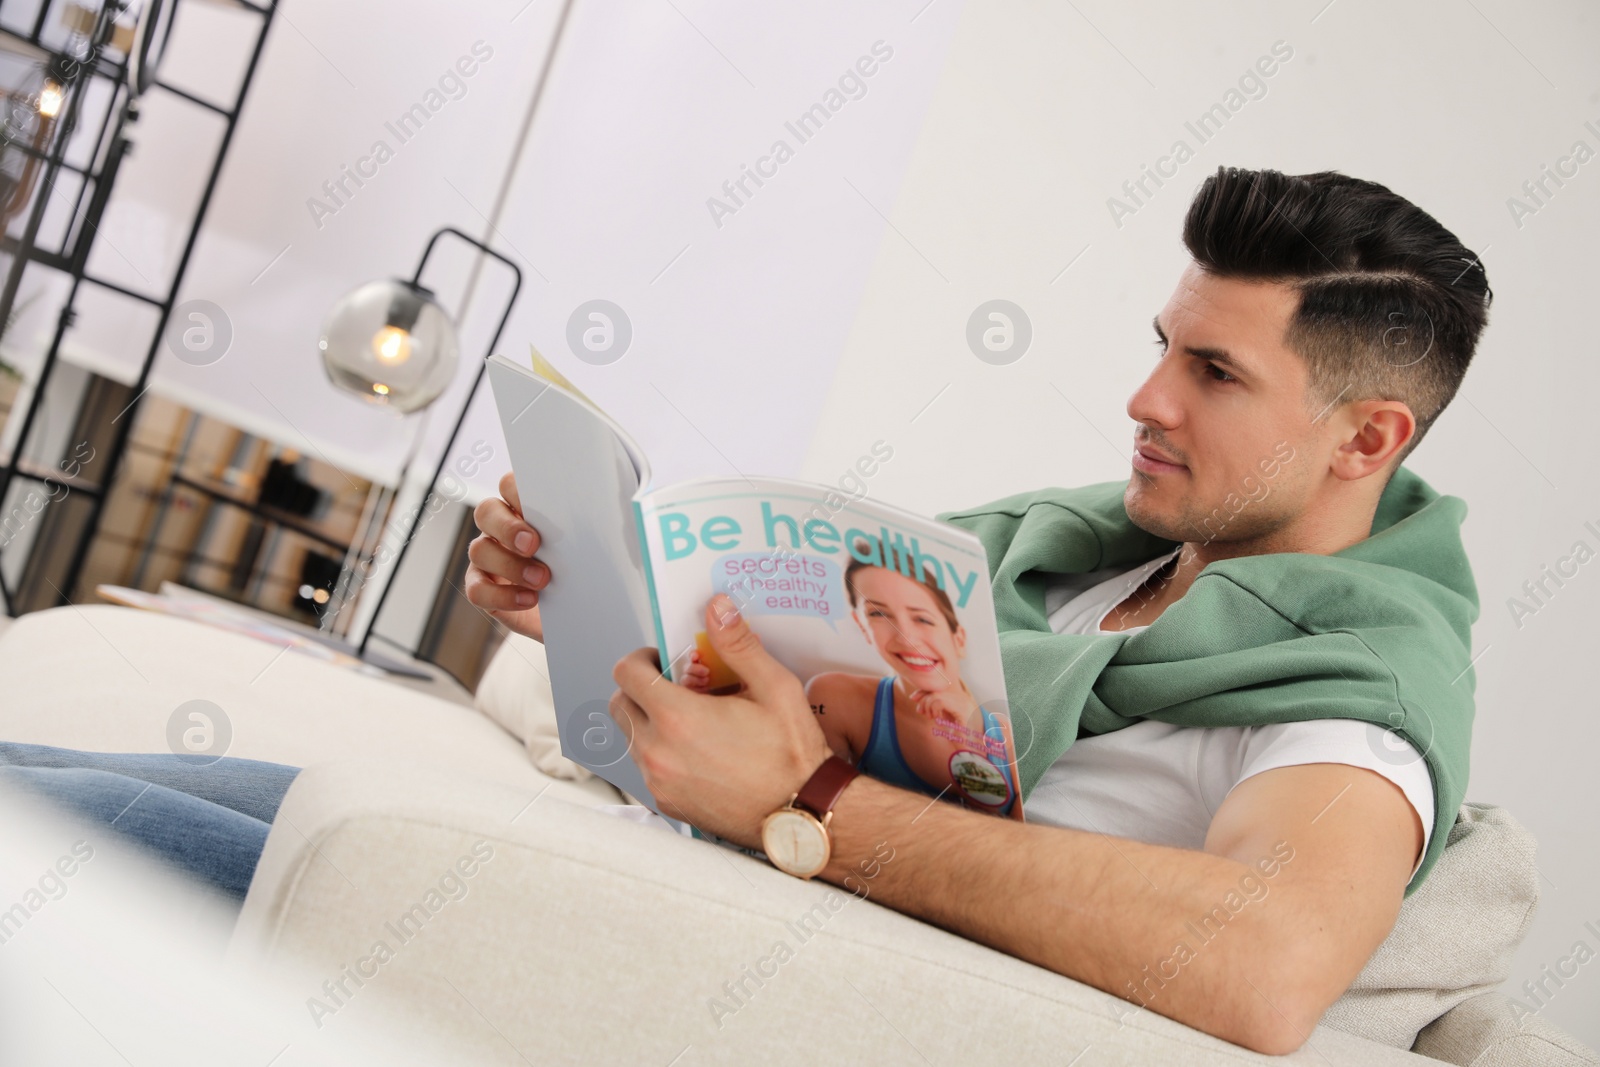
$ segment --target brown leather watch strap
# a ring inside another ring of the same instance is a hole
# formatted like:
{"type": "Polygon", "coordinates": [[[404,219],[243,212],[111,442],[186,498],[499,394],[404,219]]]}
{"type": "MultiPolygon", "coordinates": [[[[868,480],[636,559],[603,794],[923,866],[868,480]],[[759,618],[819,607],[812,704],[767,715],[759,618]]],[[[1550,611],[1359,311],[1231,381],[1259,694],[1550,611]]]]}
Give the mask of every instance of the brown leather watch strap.
{"type": "Polygon", "coordinates": [[[795,806],[809,811],[822,820],[830,812],[849,783],[860,773],[858,769],[837,755],[831,755],[818,768],[798,792],[794,802],[795,806]]]}

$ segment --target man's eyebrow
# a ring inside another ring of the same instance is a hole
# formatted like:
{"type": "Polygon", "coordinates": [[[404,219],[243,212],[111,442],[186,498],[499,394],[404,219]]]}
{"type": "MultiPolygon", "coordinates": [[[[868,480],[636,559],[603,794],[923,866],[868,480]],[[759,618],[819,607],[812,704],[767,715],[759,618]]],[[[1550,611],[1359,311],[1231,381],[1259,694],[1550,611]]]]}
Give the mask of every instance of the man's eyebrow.
{"type": "Polygon", "coordinates": [[[1224,350],[1220,349],[1189,346],[1185,346],[1185,350],[1192,356],[1218,364],[1237,372],[1242,377],[1255,377],[1255,372],[1251,367],[1241,362],[1224,350]]]}
{"type": "MultiPolygon", "coordinates": [[[[1185,346],[1184,351],[1194,357],[1211,361],[1238,372],[1242,377],[1255,377],[1255,372],[1251,367],[1243,363],[1222,349],[1205,347],[1185,346]]],[[[1169,342],[1159,322],[1159,314],[1152,319],[1152,325],[1158,337],[1163,344],[1169,342]]]]}

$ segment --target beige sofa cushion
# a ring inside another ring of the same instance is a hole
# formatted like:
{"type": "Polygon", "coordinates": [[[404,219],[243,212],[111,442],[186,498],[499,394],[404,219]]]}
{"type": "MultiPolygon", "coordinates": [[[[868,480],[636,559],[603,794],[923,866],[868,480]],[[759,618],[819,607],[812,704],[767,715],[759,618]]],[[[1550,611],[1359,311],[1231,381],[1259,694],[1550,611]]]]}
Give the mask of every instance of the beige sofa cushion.
{"type": "Polygon", "coordinates": [[[501,785],[434,774],[408,775],[403,788],[381,769],[349,762],[306,770],[290,790],[282,813],[300,832],[275,824],[229,951],[240,965],[300,963],[313,974],[335,976],[387,942],[395,954],[326,1024],[447,1039],[463,1063],[922,1064],[976,1058],[1001,1064],[1182,1065],[1299,1064],[1308,1067],[1373,1067],[1430,1061],[1322,1026],[1304,1049],[1284,1059],[1258,1055],[1115,997],[825,884],[797,880],[740,853],[501,785]],[[425,894],[467,858],[475,859],[456,899],[428,901],[425,894]],[[414,916],[422,931],[399,942],[392,928],[400,916],[414,916]]]}
{"type": "Polygon", "coordinates": [[[1514,1010],[1514,1001],[1500,993],[1484,993],[1468,999],[1422,1030],[1413,1050],[1419,1054],[1450,1063],[1478,1067],[1600,1067],[1600,1056],[1538,1015],[1528,1015],[1514,1010]]]}
{"type": "Polygon", "coordinates": [[[479,682],[473,702],[478,709],[523,743],[533,765],[546,774],[562,780],[583,781],[596,778],[592,772],[562,755],[545,651],[542,643],[512,632],[505,638],[479,682]]]}
{"type": "Polygon", "coordinates": [[[1403,903],[1393,931],[1379,947],[1345,995],[1325,1013],[1322,1024],[1400,1048],[1412,1048],[1419,1031],[1459,1003],[1499,986],[1509,974],[1511,959],[1530,926],[1539,897],[1535,838],[1503,808],[1469,802],[1461,807],[1443,853],[1424,883],[1403,903]]]}
{"type": "MultiPolygon", "coordinates": [[[[169,722],[180,705],[197,698],[214,703],[232,736],[225,754],[300,766],[355,757],[391,764],[427,766],[500,782],[543,788],[553,784],[530,763],[523,743],[473,708],[200,623],[120,606],[84,605],[34,612],[15,621],[0,637],[0,739],[104,752],[166,752],[169,722]]],[[[617,803],[621,798],[614,788],[598,779],[555,782],[553,795],[588,804],[617,803]]]]}

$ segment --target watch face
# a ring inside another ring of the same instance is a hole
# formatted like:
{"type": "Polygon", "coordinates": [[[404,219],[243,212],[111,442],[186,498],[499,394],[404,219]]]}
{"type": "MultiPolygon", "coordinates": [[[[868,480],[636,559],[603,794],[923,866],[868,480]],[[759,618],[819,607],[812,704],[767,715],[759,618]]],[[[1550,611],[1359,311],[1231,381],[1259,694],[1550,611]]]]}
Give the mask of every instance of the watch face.
{"type": "Polygon", "coordinates": [[[826,866],[831,850],[831,844],[826,829],[811,814],[792,808],[784,808],[767,816],[763,824],[763,850],[774,864],[787,873],[804,878],[812,877],[826,866]]]}

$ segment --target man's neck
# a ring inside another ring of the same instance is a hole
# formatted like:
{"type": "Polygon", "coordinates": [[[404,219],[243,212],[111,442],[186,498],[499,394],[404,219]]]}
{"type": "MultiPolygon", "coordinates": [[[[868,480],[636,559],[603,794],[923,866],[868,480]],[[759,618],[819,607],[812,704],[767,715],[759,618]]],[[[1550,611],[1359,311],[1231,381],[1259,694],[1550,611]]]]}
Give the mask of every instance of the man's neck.
{"type": "Polygon", "coordinates": [[[1140,587],[1133,590],[1104,617],[1100,629],[1118,631],[1149,624],[1188,589],[1204,564],[1191,568],[1185,568],[1184,561],[1189,545],[1184,545],[1179,549],[1178,557],[1153,573],[1140,587]]]}
{"type": "Polygon", "coordinates": [[[1294,531],[1279,530],[1247,541],[1229,542],[1216,541],[1186,542],[1179,549],[1176,560],[1157,570],[1140,588],[1134,590],[1103,620],[1102,629],[1119,631],[1152,623],[1165,609],[1184,595],[1207,565],[1214,561],[1269,553],[1292,552],[1331,555],[1363,540],[1370,532],[1373,515],[1369,512],[1359,524],[1360,534],[1353,534],[1350,525],[1316,523],[1304,515],[1294,531]]]}

